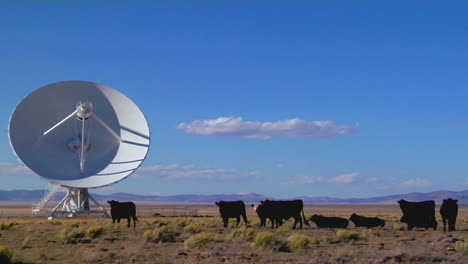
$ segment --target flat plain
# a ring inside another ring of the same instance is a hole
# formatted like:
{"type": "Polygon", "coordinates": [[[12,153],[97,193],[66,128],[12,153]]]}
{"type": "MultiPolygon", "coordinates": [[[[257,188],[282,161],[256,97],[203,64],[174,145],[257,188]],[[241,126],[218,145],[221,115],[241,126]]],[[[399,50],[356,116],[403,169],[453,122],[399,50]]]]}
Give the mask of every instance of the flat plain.
{"type": "Polygon", "coordinates": [[[401,215],[399,207],[394,205],[305,205],[305,214],[307,218],[314,214],[348,217],[353,213],[369,216],[377,216],[386,220],[385,228],[355,228],[351,222],[347,229],[318,229],[313,222],[301,229],[292,229],[293,221],[287,221],[281,228],[259,227],[259,220],[249,205],[247,210],[250,223],[246,225],[242,223],[236,228],[234,219],[230,219],[229,227],[224,228],[216,205],[189,205],[185,204],[141,205],[137,204],[139,221],[136,228],[128,227],[124,218],[120,224],[112,225],[111,219],[99,217],[95,215],[69,219],[64,217],[48,221],[44,216],[32,217],[30,207],[16,204],[0,204],[0,263],[2,254],[10,256],[13,263],[104,263],[279,263],[468,263],[468,206],[460,206],[457,222],[457,232],[443,232],[441,219],[437,207],[436,214],[438,225],[437,230],[415,229],[411,231],[405,230],[406,224],[398,222],[401,215]]]}

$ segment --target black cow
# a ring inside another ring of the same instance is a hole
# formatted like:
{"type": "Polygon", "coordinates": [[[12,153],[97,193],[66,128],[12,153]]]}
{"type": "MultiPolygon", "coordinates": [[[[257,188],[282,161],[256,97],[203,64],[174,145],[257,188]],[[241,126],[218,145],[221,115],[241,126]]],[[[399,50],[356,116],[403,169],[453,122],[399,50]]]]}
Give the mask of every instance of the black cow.
{"type": "Polygon", "coordinates": [[[456,217],[457,219],[458,210],[458,206],[457,201],[459,200],[454,200],[450,198],[446,200],[443,200],[443,204],[441,205],[440,212],[443,222],[444,228],[443,226],[444,233],[446,230],[446,226],[448,220],[448,230],[451,231],[455,231],[456,217]]]}
{"type": "Polygon", "coordinates": [[[384,227],[385,223],[385,221],[384,220],[377,217],[366,217],[358,215],[354,213],[353,213],[349,219],[351,221],[354,223],[355,227],[366,227],[368,228],[382,226],[380,227],[384,227]]]}
{"type": "Polygon", "coordinates": [[[428,228],[432,228],[435,230],[437,227],[437,223],[435,217],[435,203],[433,200],[420,202],[409,202],[402,199],[398,201],[398,202],[403,213],[403,215],[400,220],[400,222],[408,223],[407,224],[408,231],[415,227],[428,228]]]}
{"type": "Polygon", "coordinates": [[[243,201],[221,201],[219,202],[215,202],[216,205],[219,206],[219,211],[223,220],[224,227],[228,227],[228,219],[231,218],[236,218],[237,220],[237,225],[235,226],[238,226],[240,222],[241,215],[246,225],[248,222],[246,214],[245,205],[243,201]]]}
{"type": "Polygon", "coordinates": [[[284,220],[290,219],[291,217],[295,219],[293,229],[297,228],[296,227],[297,223],[299,223],[301,230],[303,225],[303,220],[306,225],[310,225],[304,215],[303,208],[303,200],[281,201],[274,201],[266,200],[261,202],[255,209],[261,221],[261,226],[265,226],[266,221],[267,217],[272,222],[272,228],[281,226],[284,220]]]}
{"type": "Polygon", "coordinates": [[[315,222],[318,228],[347,228],[349,222],[347,219],[338,217],[327,217],[315,214],[308,220],[315,222]]]}
{"type": "Polygon", "coordinates": [[[113,225],[117,219],[117,223],[120,223],[120,219],[123,218],[127,218],[128,223],[128,227],[130,227],[131,219],[132,218],[133,219],[134,227],[136,227],[136,221],[138,221],[137,217],[136,216],[136,207],[134,203],[132,202],[120,202],[114,200],[108,201],[111,207],[111,213],[113,225]]]}
{"type": "Polygon", "coordinates": [[[260,227],[265,227],[266,225],[266,220],[269,219],[272,225],[272,228],[274,228],[275,219],[273,218],[273,214],[271,211],[272,208],[269,206],[263,204],[259,204],[257,205],[251,204],[260,219],[260,227]]]}

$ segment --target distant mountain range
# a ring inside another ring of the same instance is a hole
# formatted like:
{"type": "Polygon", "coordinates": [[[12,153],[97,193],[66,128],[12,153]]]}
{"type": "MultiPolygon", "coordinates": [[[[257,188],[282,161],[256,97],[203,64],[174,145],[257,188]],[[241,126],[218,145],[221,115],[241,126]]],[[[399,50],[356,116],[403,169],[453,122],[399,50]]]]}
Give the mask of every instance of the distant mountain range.
{"type": "MultiPolygon", "coordinates": [[[[305,204],[394,204],[400,199],[412,201],[435,200],[437,204],[441,204],[443,199],[451,198],[457,199],[459,204],[463,204],[468,205],[468,190],[456,192],[443,190],[426,193],[421,193],[415,192],[404,194],[364,198],[343,198],[321,197],[310,197],[306,196],[300,197],[291,197],[291,199],[302,199],[305,204]]],[[[273,197],[269,197],[254,193],[240,194],[224,194],[202,195],[189,194],[181,195],[160,196],[156,195],[141,195],[126,193],[116,193],[108,195],[91,194],[99,201],[115,200],[124,201],[136,201],[150,203],[211,203],[222,200],[228,201],[237,200],[242,200],[247,203],[256,203],[262,200],[269,199],[275,200],[273,197]]],[[[0,190],[0,202],[28,202],[35,203],[42,199],[47,192],[44,190],[0,190]]],[[[60,201],[64,196],[65,192],[59,192],[53,197],[52,201],[60,201]]]]}

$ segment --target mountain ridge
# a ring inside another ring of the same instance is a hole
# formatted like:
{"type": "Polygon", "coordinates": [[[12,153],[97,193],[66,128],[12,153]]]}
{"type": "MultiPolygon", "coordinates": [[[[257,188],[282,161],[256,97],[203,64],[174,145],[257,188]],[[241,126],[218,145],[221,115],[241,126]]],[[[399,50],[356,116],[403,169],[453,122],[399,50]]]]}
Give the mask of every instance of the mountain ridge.
{"type": "MultiPolygon", "coordinates": [[[[468,205],[468,190],[458,191],[440,190],[426,193],[416,192],[364,198],[337,198],[325,196],[318,196],[314,197],[308,196],[291,197],[290,199],[302,199],[305,204],[393,204],[400,199],[412,201],[435,200],[437,204],[441,204],[443,199],[451,198],[457,199],[459,204],[463,204],[468,205]]],[[[129,193],[120,192],[107,195],[97,194],[91,194],[95,199],[99,201],[115,200],[126,201],[154,202],[155,203],[213,203],[216,201],[224,200],[228,201],[233,200],[242,200],[247,203],[257,203],[262,200],[268,199],[275,200],[274,198],[255,193],[208,194],[206,195],[188,194],[170,195],[166,196],[156,195],[141,195],[129,193]]],[[[47,190],[0,190],[0,201],[5,202],[37,202],[45,196],[47,190]]],[[[66,192],[60,192],[54,195],[52,201],[60,201],[64,196],[66,192]]]]}

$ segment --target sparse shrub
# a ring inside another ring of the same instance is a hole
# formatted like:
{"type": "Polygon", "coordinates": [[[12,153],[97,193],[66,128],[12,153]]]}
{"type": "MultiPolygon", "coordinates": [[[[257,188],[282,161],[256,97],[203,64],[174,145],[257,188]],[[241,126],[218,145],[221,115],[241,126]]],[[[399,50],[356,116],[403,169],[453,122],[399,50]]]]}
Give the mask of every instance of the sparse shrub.
{"type": "Polygon", "coordinates": [[[336,234],[335,234],[339,241],[344,242],[350,241],[351,240],[355,240],[359,239],[359,235],[357,232],[343,229],[340,229],[336,231],[336,234]]]}
{"type": "Polygon", "coordinates": [[[459,252],[463,255],[468,255],[468,241],[457,241],[455,244],[455,249],[458,253],[459,252]]]}
{"type": "Polygon", "coordinates": [[[231,241],[234,239],[239,238],[243,240],[250,241],[252,241],[255,235],[255,229],[251,227],[245,227],[245,226],[234,230],[229,234],[226,236],[224,240],[227,242],[231,241]]]}
{"type": "Polygon", "coordinates": [[[219,221],[217,219],[211,218],[205,218],[207,219],[203,219],[200,223],[202,226],[211,227],[215,227],[217,226],[219,221]]]}
{"type": "Polygon", "coordinates": [[[117,255],[117,253],[113,251],[108,251],[107,253],[106,251],[105,258],[111,259],[116,257],[117,255]]]}
{"type": "Polygon", "coordinates": [[[6,223],[0,223],[0,230],[8,230],[12,228],[13,227],[14,223],[4,224],[6,223]]]}
{"type": "Polygon", "coordinates": [[[84,237],[85,235],[85,231],[81,229],[74,229],[64,228],[66,229],[62,229],[58,235],[58,240],[61,241],[66,244],[73,244],[77,243],[77,240],[84,237]]]}
{"type": "Polygon", "coordinates": [[[153,230],[153,242],[157,243],[160,242],[166,243],[167,242],[175,242],[176,238],[179,234],[180,233],[175,232],[171,227],[167,226],[162,226],[153,230]]]}
{"type": "Polygon", "coordinates": [[[377,232],[375,232],[371,229],[365,229],[361,231],[359,235],[360,238],[369,239],[375,236],[379,236],[381,235],[377,232]]]}
{"type": "Polygon", "coordinates": [[[77,228],[81,225],[77,222],[75,223],[71,223],[70,226],[72,228],[77,228]]]}
{"type": "Polygon", "coordinates": [[[399,223],[395,223],[393,226],[393,230],[396,231],[403,231],[405,230],[405,226],[399,223]]]}
{"type": "Polygon", "coordinates": [[[181,220],[178,220],[176,223],[178,227],[185,228],[189,223],[189,221],[185,219],[181,220]]]}
{"type": "Polygon", "coordinates": [[[184,230],[193,234],[196,234],[201,232],[202,230],[201,226],[197,224],[189,224],[184,227],[184,230]]]}
{"type": "Polygon", "coordinates": [[[262,249],[272,248],[277,240],[276,236],[273,233],[269,232],[261,232],[256,235],[252,244],[251,245],[253,248],[262,249]]]}
{"type": "Polygon", "coordinates": [[[0,263],[4,264],[8,264],[12,263],[13,252],[7,248],[3,246],[0,246],[0,263]]]}
{"type": "Polygon", "coordinates": [[[150,242],[148,241],[153,241],[154,239],[154,230],[148,230],[143,233],[143,238],[144,240],[150,242]]]}
{"type": "Polygon", "coordinates": [[[291,231],[291,227],[290,227],[286,225],[282,225],[275,230],[275,231],[279,233],[287,233],[291,231]]]}
{"type": "Polygon", "coordinates": [[[29,236],[27,236],[23,239],[22,243],[22,247],[23,249],[26,248],[30,247],[30,243],[31,239],[29,236]]]}
{"type": "Polygon", "coordinates": [[[184,242],[185,247],[190,248],[188,249],[198,248],[202,248],[206,247],[207,244],[213,241],[214,241],[215,237],[214,234],[205,232],[197,234],[191,236],[186,240],[184,242]]]}
{"type": "Polygon", "coordinates": [[[308,247],[311,243],[310,237],[304,234],[293,234],[287,238],[287,240],[289,248],[294,249],[304,249],[308,247]]]}
{"type": "Polygon", "coordinates": [[[62,225],[62,222],[61,222],[57,220],[52,220],[48,222],[49,224],[54,225],[62,225]]]}
{"type": "Polygon", "coordinates": [[[88,236],[92,238],[95,238],[99,236],[104,232],[104,228],[100,226],[92,226],[88,228],[87,231],[88,236]]]}

